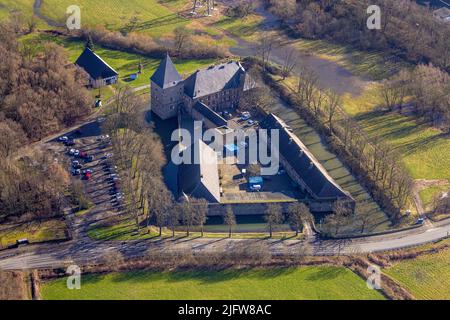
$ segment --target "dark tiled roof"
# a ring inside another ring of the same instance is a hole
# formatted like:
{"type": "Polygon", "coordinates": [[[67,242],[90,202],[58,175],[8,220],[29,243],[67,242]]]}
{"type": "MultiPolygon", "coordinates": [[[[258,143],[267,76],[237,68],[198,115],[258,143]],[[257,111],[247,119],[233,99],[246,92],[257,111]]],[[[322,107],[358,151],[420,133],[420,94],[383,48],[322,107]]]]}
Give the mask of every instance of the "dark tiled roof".
{"type": "Polygon", "coordinates": [[[226,126],[227,125],[227,121],[222,117],[203,103],[199,101],[194,104],[193,108],[196,110],[206,118],[213,123],[218,127],[226,126]]]}
{"type": "Polygon", "coordinates": [[[164,89],[174,86],[179,83],[182,79],[181,75],[177,71],[171,59],[168,54],[161,62],[157,69],[150,79],[160,87],[164,89]]]}
{"type": "Polygon", "coordinates": [[[179,168],[179,182],[178,180],[180,194],[183,193],[190,197],[199,198],[203,198],[210,202],[220,202],[220,190],[218,170],[217,156],[214,150],[205,144],[203,141],[200,140],[183,151],[191,153],[192,164],[181,164],[179,168]],[[197,149],[199,158],[198,161],[194,161],[194,149],[197,149]]]}
{"type": "Polygon", "coordinates": [[[89,48],[86,48],[77,60],[75,64],[82,68],[89,74],[91,78],[96,79],[103,79],[119,75],[118,73],[101,58],[89,48]]]}
{"type": "Polygon", "coordinates": [[[231,61],[218,65],[214,65],[207,68],[197,71],[185,80],[185,94],[192,98],[197,98],[205,96],[225,90],[243,87],[245,82],[246,74],[244,69],[239,62],[231,61]]]}
{"type": "MultiPolygon", "coordinates": [[[[343,198],[352,199],[349,193],[343,190],[332,178],[325,169],[319,162],[310,152],[304,144],[300,141],[296,135],[290,132],[283,121],[271,113],[261,123],[262,128],[267,129],[279,129],[279,143],[280,153],[284,158],[293,168],[302,179],[316,198],[321,199],[334,199],[343,198]]],[[[267,133],[270,137],[270,130],[267,133]]]]}

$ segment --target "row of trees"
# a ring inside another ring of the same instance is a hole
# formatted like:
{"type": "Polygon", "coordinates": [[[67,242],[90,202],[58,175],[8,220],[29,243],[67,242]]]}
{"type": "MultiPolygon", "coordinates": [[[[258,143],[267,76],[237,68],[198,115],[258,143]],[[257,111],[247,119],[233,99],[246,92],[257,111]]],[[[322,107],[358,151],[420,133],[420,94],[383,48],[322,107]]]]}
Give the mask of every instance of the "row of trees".
{"type": "Polygon", "coordinates": [[[430,10],[410,0],[345,0],[341,1],[319,0],[266,0],[272,12],[282,19],[286,27],[290,28],[294,34],[311,39],[327,39],[346,44],[365,50],[379,50],[392,53],[395,57],[402,57],[414,63],[430,62],[448,71],[450,67],[450,27],[443,23],[438,22],[430,10]],[[381,9],[381,30],[368,30],[366,23],[368,18],[367,9],[370,5],[378,5],[381,9]]]}
{"type": "Polygon", "coordinates": [[[435,126],[442,128],[450,133],[450,77],[448,73],[430,64],[428,65],[419,65],[412,71],[403,70],[390,79],[383,82],[381,91],[385,107],[392,111],[397,109],[401,112],[405,105],[412,106],[415,114],[420,117],[430,122],[435,126]]]}
{"type": "Polygon", "coordinates": [[[154,41],[150,36],[140,33],[133,32],[125,34],[117,31],[111,31],[103,27],[88,29],[83,29],[72,35],[87,41],[91,41],[106,48],[144,55],[151,58],[163,58],[168,51],[174,56],[178,56],[184,59],[198,59],[221,58],[225,57],[227,53],[223,47],[216,45],[210,45],[193,39],[194,36],[192,32],[184,27],[177,27],[174,31],[174,43],[172,47],[168,47],[162,46],[154,41]]]}
{"type": "Polygon", "coordinates": [[[352,170],[363,178],[365,183],[369,190],[373,190],[373,196],[391,213],[394,220],[398,220],[411,195],[412,181],[408,173],[401,162],[400,157],[392,146],[383,142],[380,136],[369,137],[356,121],[346,114],[341,107],[342,101],[338,94],[330,90],[324,91],[318,88],[318,79],[312,71],[305,69],[299,75],[299,82],[295,96],[296,104],[302,112],[306,111],[329,137],[338,153],[346,158],[352,170]]]}

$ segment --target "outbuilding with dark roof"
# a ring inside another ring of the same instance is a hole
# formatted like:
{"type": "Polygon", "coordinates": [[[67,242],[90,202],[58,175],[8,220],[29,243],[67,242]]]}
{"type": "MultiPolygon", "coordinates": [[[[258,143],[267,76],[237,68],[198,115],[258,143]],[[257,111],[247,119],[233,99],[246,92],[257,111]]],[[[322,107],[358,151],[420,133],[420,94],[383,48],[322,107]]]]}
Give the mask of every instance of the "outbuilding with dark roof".
{"type": "Polygon", "coordinates": [[[80,55],[75,64],[79,67],[85,70],[89,77],[89,85],[95,87],[99,87],[103,86],[117,83],[118,79],[119,73],[115,70],[99,56],[89,48],[85,48],[82,54],[80,55]]]}

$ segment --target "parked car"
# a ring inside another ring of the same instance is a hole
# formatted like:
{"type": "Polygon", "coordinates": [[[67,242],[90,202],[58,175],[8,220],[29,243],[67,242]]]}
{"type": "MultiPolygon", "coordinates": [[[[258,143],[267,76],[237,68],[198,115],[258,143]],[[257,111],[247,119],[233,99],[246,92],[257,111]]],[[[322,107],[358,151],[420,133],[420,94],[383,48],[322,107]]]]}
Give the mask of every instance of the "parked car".
{"type": "Polygon", "coordinates": [[[77,176],[81,174],[81,170],[79,169],[72,168],[71,173],[73,176],[77,176]]]}
{"type": "Polygon", "coordinates": [[[82,165],[78,163],[76,164],[74,164],[72,165],[73,169],[82,169],[82,165]]]}
{"type": "Polygon", "coordinates": [[[74,148],[70,149],[68,153],[70,154],[68,155],[74,156],[76,152],[80,152],[76,149],[72,149],[74,148]]]}
{"type": "Polygon", "coordinates": [[[122,200],[123,198],[123,193],[119,192],[115,194],[116,199],[118,200],[122,200]]]}
{"type": "Polygon", "coordinates": [[[83,151],[80,150],[78,155],[80,158],[84,158],[88,155],[87,152],[83,151]]]}
{"type": "Polygon", "coordinates": [[[425,221],[424,218],[418,218],[416,222],[417,225],[423,225],[425,221]]]}
{"type": "Polygon", "coordinates": [[[66,141],[64,141],[65,146],[74,146],[75,144],[74,140],[73,139],[69,139],[66,141]]]}
{"type": "Polygon", "coordinates": [[[30,243],[28,239],[26,238],[22,239],[20,239],[16,241],[16,245],[17,247],[25,245],[28,245],[30,243]]]}
{"type": "Polygon", "coordinates": [[[91,169],[86,169],[81,172],[85,175],[88,173],[91,174],[93,173],[93,170],[91,169]]]}
{"type": "Polygon", "coordinates": [[[249,120],[251,116],[249,112],[244,112],[241,114],[241,118],[239,118],[243,121],[249,120]]]}
{"type": "Polygon", "coordinates": [[[63,142],[65,142],[69,140],[70,139],[66,136],[62,136],[58,138],[58,141],[63,142]]]}
{"type": "Polygon", "coordinates": [[[85,162],[90,162],[94,161],[94,156],[93,155],[89,155],[84,158],[85,162]]]}
{"type": "Polygon", "coordinates": [[[90,180],[90,179],[92,175],[92,173],[88,172],[87,171],[84,175],[84,179],[86,180],[90,180]]]}
{"type": "Polygon", "coordinates": [[[250,119],[246,122],[250,125],[256,124],[255,123],[255,121],[250,119]]]}

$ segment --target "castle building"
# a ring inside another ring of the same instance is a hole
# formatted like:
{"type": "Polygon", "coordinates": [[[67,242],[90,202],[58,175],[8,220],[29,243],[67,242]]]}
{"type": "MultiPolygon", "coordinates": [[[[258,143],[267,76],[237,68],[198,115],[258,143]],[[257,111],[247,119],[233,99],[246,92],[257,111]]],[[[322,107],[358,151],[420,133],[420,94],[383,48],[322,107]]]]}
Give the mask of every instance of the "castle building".
{"type": "Polygon", "coordinates": [[[181,108],[189,114],[192,115],[196,108],[194,108],[197,102],[201,102],[216,113],[224,110],[236,108],[244,91],[250,90],[253,86],[245,70],[239,62],[231,61],[199,70],[194,73],[184,80],[176,69],[169,55],[166,55],[151,78],[151,110],[163,120],[177,116],[178,112],[181,108]]]}
{"type": "MultiPolygon", "coordinates": [[[[267,130],[267,137],[257,135],[257,139],[272,139],[271,132],[276,129],[279,149],[278,156],[279,162],[285,170],[280,170],[271,177],[257,177],[260,188],[257,192],[244,188],[241,179],[243,167],[233,163],[225,165],[219,161],[224,155],[212,149],[212,143],[208,144],[201,140],[185,146],[184,152],[191,153],[191,158],[196,154],[200,156],[197,162],[177,165],[177,197],[182,199],[199,198],[207,200],[209,204],[209,215],[223,215],[226,205],[232,205],[236,214],[262,214],[267,203],[278,203],[286,209],[289,203],[301,201],[307,204],[313,212],[331,212],[336,201],[344,201],[351,210],[355,210],[355,201],[351,194],[345,190],[333,179],[322,165],[282,119],[273,114],[267,114],[257,124],[258,128],[267,130]],[[265,179],[264,188],[261,188],[261,182],[265,179]]],[[[179,126],[193,132],[194,120],[200,121],[204,128],[217,130],[223,137],[234,134],[236,129],[246,125],[246,121],[227,120],[219,113],[237,109],[240,99],[255,85],[239,62],[231,61],[199,70],[183,80],[167,54],[151,78],[151,110],[163,120],[179,116],[179,126]]],[[[237,148],[247,148],[245,145],[232,145],[237,148]]]]}

